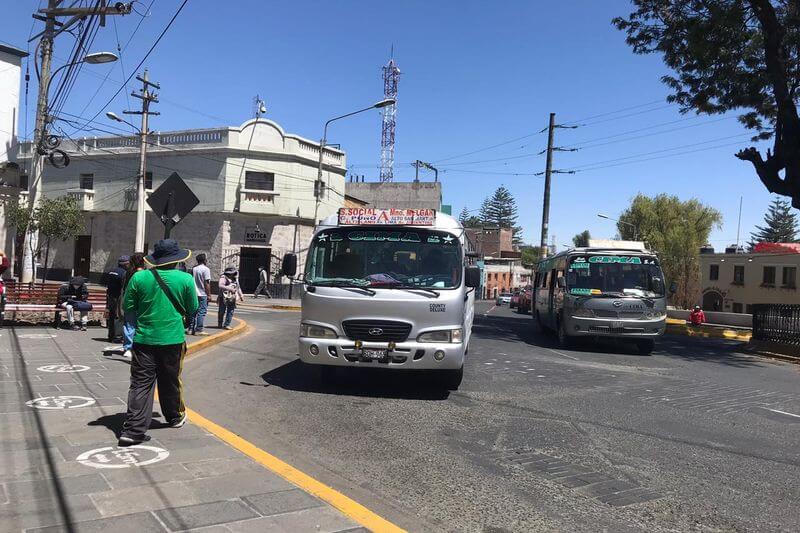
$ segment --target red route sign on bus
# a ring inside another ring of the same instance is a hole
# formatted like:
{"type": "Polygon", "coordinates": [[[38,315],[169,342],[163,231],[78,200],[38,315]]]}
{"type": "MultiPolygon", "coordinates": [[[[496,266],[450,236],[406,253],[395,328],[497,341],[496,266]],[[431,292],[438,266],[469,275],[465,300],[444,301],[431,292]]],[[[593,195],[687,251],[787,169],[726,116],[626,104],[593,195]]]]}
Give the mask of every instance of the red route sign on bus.
{"type": "Polygon", "coordinates": [[[339,225],[398,225],[431,226],[435,225],[436,211],[433,209],[403,209],[393,208],[389,209],[367,208],[339,208],[338,221],[339,225]]]}

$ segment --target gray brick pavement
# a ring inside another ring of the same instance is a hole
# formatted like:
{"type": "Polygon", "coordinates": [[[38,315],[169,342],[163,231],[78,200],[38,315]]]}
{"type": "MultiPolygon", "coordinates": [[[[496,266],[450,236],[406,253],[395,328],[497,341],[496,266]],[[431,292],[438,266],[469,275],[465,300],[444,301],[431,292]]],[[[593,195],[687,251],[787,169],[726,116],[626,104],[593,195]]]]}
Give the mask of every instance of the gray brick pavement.
{"type": "Polygon", "coordinates": [[[249,459],[202,429],[190,424],[178,430],[164,427],[161,417],[155,417],[150,433],[153,439],[144,446],[121,450],[116,447],[116,434],[122,423],[130,368],[124,360],[101,355],[106,344],[99,329],[86,333],[37,328],[4,329],[0,338],[0,522],[2,531],[62,532],[66,513],[78,532],[205,531],[237,532],[256,531],[328,532],[364,530],[349,518],[249,459]],[[82,372],[44,372],[39,367],[66,364],[90,367],[82,372]],[[60,397],[58,401],[41,400],[42,404],[56,409],[36,409],[25,402],[40,397],[60,397]],[[74,408],[66,396],[78,396],[95,401],[92,405],[74,408]]]}

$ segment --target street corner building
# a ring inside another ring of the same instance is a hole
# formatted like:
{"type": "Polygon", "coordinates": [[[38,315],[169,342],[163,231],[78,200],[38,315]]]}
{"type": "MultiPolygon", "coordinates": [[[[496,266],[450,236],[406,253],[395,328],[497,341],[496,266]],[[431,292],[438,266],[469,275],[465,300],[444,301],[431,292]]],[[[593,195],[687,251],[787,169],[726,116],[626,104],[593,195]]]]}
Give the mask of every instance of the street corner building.
{"type": "MultiPolygon", "coordinates": [[[[318,206],[315,191],[319,161],[320,144],[286,132],[275,122],[261,118],[250,120],[239,126],[152,133],[148,136],[145,188],[148,195],[176,171],[200,200],[200,204],[172,230],[171,236],[195,253],[206,253],[213,276],[218,276],[227,265],[239,268],[243,290],[253,290],[258,282],[258,267],[268,267],[273,280],[279,280],[280,260],[285,252],[296,251],[300,257],[311,238],[315,221],[335,213],[345,203],[345,152],[329,147],[324,148],[322,183],[318,206]]],[[[134,251],[136,206],[140,140],[138,136],[109,136],[62,140],[60,148],[68,153],[71,162],[65,169],[46,165],[43,180],[44,197],[70,196],[76,199],[85,217],[85,231],[71,242],[53,243],[48,278],[63,280],[77,274],[99,282],[103,273],[116,264],[117,257],[134,251]]],[[[148,205],[145,248],[149,249],[164,234],[164,226],[148,205]]],[[[30,168],[32,149],[31,143],[21,143],[17,159],[22,170],[30,168]]]]}

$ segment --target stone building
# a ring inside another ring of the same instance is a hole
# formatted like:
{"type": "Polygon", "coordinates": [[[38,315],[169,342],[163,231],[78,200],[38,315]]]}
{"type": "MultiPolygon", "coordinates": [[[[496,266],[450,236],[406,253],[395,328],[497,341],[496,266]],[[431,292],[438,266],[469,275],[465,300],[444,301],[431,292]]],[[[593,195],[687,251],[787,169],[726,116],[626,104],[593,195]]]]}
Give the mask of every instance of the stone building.
{"type": "Polygon", "coordinates": [[[706,248],[700,255],[701,285],[702,294],[700,303],[704,310],[738,313],[751,313],[752,304],[797,304],[800,300],[797,286],[800,267],[800,244],[787,244],[767,247],[773,251],[762,253],[757,245],[755,253],[736,253],[735,247],[730,250],[735,253],[710,253],[706,248]]]}
{"type": "Polygon", "coordinates": [[[366,203],[369,207],[380,208],[413,208],[442,210],[442,187],[440,182],[415,182],[346,182],[346,194],[366,203]]]}
{"type": "MultiPolygon", "coordinates": [[[[293,250],[299,253],[301,265],[316,221],[334,213],[344,204],[345,153],[327,146],[324,153],[323,190],[318,206],[314,194],[320,144],[286,132],[272,120],[248,120],[242,126],[155,133],[148,136],[146,186],[148,195],[175,171],[181,176],[200,201],[199,205],[172,230],[172,237],[196,253],[206,252],[212,273],[216,275],[228,265],[240,268],[243,289],[249,290],[256,285],[259,265],[269,267],[272,274],[277,274],[282,254],[293,250]]],[[[85,231],[72,242],[60,243],[51,251],[52,275],[53,279],[64,279],[73,274],[96,280],[115,263],[117,256],[133,252],[135,233],[136,183],[139,160],[139,139],[136,135],[62,140],[61,148],[69,154],[72,162],[63,170],[46,165],[43,181],[43,193],[45,197],[68,195],[75,198],[85,213],[85,231]]],[[[163,225],[147,206],[146,247],[163,237],[163,225]]],[[[24,168],[32,155],[30,143],[20,146],[19,159],[24,168]]]]}
{"type": "Polygon", "coordinates": [[[472,243],[474,250],[483,257],[501,258],[514,251],[513,238],[512,230],[509,228],[504,228],[484,226],[485,227],[469,227],[465,228],[465,233],[467,237],[472,243]]]}

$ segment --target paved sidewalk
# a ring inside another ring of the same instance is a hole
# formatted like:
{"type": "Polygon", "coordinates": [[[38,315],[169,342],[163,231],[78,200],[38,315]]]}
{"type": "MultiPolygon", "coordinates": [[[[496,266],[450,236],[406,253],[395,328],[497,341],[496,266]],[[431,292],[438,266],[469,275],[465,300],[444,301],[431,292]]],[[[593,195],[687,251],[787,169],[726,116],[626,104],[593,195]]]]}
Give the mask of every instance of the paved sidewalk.
{"type": "Polygon", "coordinates": [[[165,531],[243,532],[280,531],[303,532],[366,531],[333,507],[301,490],[192,423],[178,429],[165,428],[163,418],[154,417],[150,442],[131,448],[116,448],[117,435],[124,417],[130,365],[118,356],[103,357],[105,329],[93,328],[85,333],[47,328],[11,328],[0,330],[0,531],[152,532],[165,531]]]}
{"type": "Polygon", "coordinates": [[[301,299],[289,299],[267,298],[262,296],[255,298],[251,295],[245,295],[245,302],[239,305],[245,308],[250,307],[267,308],[291,310],[301,310],[301,299]]]}

